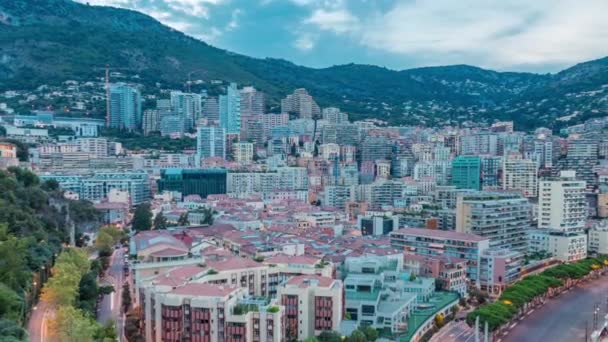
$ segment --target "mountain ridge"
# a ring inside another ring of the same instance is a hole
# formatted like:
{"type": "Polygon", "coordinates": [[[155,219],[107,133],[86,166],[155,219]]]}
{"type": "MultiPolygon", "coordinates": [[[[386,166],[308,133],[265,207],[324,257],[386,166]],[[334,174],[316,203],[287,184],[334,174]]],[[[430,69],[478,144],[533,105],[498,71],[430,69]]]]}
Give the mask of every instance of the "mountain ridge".
{"type": "Polygon", "coordinates": [[[136,11],[104,6],[92,6],[67,0],[0,0],[0,36],[0,89],[30,89],[42,84],[55,83],[71,79],[85,80],[100,77],[100,68],[106,65],[125,68],[126,72],[140,75],[143,83],[163,82],[167,87],[182,87],[190,71],[204,69],[195,76],[205,80],[219,79],[254,86],[268,93],[270,101],[276,106],[279,99],[296,88],[306,87],[322,106],[332,105],[341,107],[357,119],[374,117],[394,123],[415,123],[430,124],[469,120],[489,121],[511,119],[522,125],[553,125],[557,117],[578,113],[575,119],[608,114],[607,101],[602,86],[608,83],[608,57],[577,64],[554,74],[541,74],[490,70],[468,65],[453,65],[394,70],[380,66],[352,63],[311,69],[279,58],[254,58],[215,47],[164,25],[155,19],[136,11]],[[592,98],[575,98],[565,100],[568,93],[601,92],[592,98]]]}

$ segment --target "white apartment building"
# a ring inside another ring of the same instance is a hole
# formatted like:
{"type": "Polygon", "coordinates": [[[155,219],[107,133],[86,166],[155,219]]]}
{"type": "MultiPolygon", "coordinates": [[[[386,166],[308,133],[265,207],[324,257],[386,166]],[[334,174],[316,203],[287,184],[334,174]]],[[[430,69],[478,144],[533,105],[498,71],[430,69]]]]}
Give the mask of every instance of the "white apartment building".
{"type": "Polygon", "coordinates": [[[356,187],[353,185],[349,186],[343,185],[338,185],[334,186],[326,186],[324,193],[324,198],[322,202],[323,205],[332,207],[344,210],[347,202],[354,202],[356,199],[356,187]]]}
{"type": "Polygon", "coordinates": [[[335,158],[339,158],[340,154],[340,145],[333,143],[328,143],[324,144],[319,145],[319,153],[322,158],[326,160],[334,160],[335,158]]]}
{"type": "Polygon", "coordinates": [[[80,138],[75,142],[77,142],[79,151],[87,153],[93,158],[102,158],[108,156],[108,143],[107,139],[103,138],[80,138]]]}
{"type": "Polygon", "coordinates": [[[585,196],[586,182],[575,179],[576,171],[562,171],[559,178],[554,180],[541,180],[539,186],[539,199],[538,228],[545,229],[550,229],[563,232],[574,232],[583,230],[587,216],[587,204],[585,196]]]}
{"type": "Polygon", "coordinates": [[[233,157],[235,161],[241,164],[249,164],[253,161],[254,151],[254,146],[252,143],[240,142],[233,144],[233,157]]]}
{"type": "Polygon", "coordinates": [[[589,230],[588,235],[588,254],[608,254],[608,221],[604,220],[595,225],[589,230]]]}
{"type": "Polygon", "coordinates": [[[529,252],[534,252],[545,251],[558,260],[565,262],[570,262],[583,259],[587,257],[587,246],[588,248],[587,235],[583,232],[571,232],[543,229],[528,230],[529,252]]]}
{"type": "Polygon", "coordinates": [[[279,167],[276,172],[230,172],[227,176],[227,193],[237,196],[246,196],[255,193],[260,193],[264,194],[279,191],[308,191],[308,173],[306,168],[302,167],[279,167]]]}
{"type": "Polygon", "coordinates": [[[503,163],[503,178],[502,182],[504,190],[520,192],[524,197],[536,197],[538,189],[538,178],[537,165],[533,160],[527,159],[505,159],[503,163]]]}

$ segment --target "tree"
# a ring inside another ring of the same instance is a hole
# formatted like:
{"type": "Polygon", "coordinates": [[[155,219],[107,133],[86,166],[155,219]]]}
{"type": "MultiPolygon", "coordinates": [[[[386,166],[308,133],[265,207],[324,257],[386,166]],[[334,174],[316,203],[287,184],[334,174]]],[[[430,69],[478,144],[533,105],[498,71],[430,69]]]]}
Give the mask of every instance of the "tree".
{"type": "Polygon", "coordinates": [[[21,311],[23,304],[23,299],[14,290],[10,288],[4,283],[0,283],[0,316],[4,319],[8,319],[12,320],[17,321],[21,319],[21,311]]]}
{"type": "Polygon", "coordinates": [[[436,315],[434,319],[436,327],[439,328],[443,327],[445,323],[445,319],[443,314],[441,313],[440,313],[436,315]]]}
{"type": "Polygon", "coordinates": [[[201,209],[201,211],[204,215],[204,217],[201,223],[204,224],[208,225],[212,225],[214,221],[214,214],[216,213],[213,209],[209,208],[205,208],[201,209]]]}
{"type": "Polygon", "coordinates": [[[167,228],[167,220],[162,211],[155,216],[153,225],[155,230],[163,230],[167,228]]]}
{"type": "Polygon", "coordinates": [[[111,236],[114,244],[125,241],[129,238],[128,237],[127,233],[123,230],[113,225],[106,225],[100,228],[100,232],[103,232],[111,236]]]}
{"type": "Polygon", "coordinates": [[[95,242],[95,246],[99,251],[103,251],[103,254],[111,254],[112,252],[112,247],[114,243],[113,237],[108,234],[108,233],[101,231],[97,234],[97,236],[95,242]]]}
{"type": "Polygon", "coordinates": [[[91,315],[95,315],[96,300],[98,295],[99,289],[97,282],[97,275],[95,271],[90,271],[83,276],[80,281],[78,294],[79,296],[78,303],[77,307],[87,313],[91,315]]]}
{"type": "Polygon", "coordinates": [[[0,223],[0,282],[2,282],[14,290],[17,291],[23,290],[31,278],[26,261],[26,248],[23,240],[19,239],[12,234],[8,233],[7,225],[0,223]]]}
{"type": "Polygon", "coordinates": [[[94,320],[86,316],[82,311],[71,306],[67,305],[68,306],[60,306],[56,311],[55,315],[49,322],[49,329],[52,336],[56,337],[59,341],[66,342],[94,342],[94,337],[98,330],[98,326],[94,320]]]}
{"type": "Polygon", "coordinates": [[[338,332],[332,331],[324,331],[318,336],[318,340],[321,342],[341,342],[342,340],[342,336],[338,332]]]}
{"type": "Polygon", "coordinates": [[[150,230],[152,226],[152,214],[150,210],[150,203],[144,203],[137,206],[135,211],[132,222],[132,226],[135,231],[143,231],[150,230]]]}
{"type": "Polygon", "coordinates": [[[371,326],[366,326],[361,329],[361,330],[364,334],[365,335],[368,342],[372,342],[377,340],[378,336],[378,331],[374,328],[371,326]]]}
{"type": "Polygon", "coordinates": [[[126,313],[129,311],[132,303],[129,284],[126,281],[123,286],[122,297],[122,302],[123,312],[126,313]]]}
{"type": "Polygon", "coordinates": [[[109,320],[111,321],[106,322],[104,325],[99,327],[95,333],[94,338],[95,336],[95,341],[106,342],[113,342],[118,340],[118,337],[116,333],[116,329],[114,321],[109,320]]]}
{"type": "Polygon", "coordinates": [[[2,318],[4,319],[0,319],[0,340],[4,342],[21,341],[26,341],[27,333],[20,324],[16,321],[2,318]]]}
{"type": "Polygon", "coordinates": [[[367,342],[367,338],[365,334],[360,330],[356,329],[358,330],[353,331],[353,332],[348,338],[348,342],[367,342]]]}
{"type": "Polygon", "coordinates": [[[141,312],[138,312],[136,308],[136,310],[132,310],[127,313],[125,323],[124,332],[126,337],[129,342],[144,342],[144,339],[140,332],[141,322],[141,312]]]}
{"type": "Polygon", "coordinates": [[[190,225],[190,222],[188,220],[188,212],[181,214],[178,220],[177,224],[180,226],[186,226],[190,225]]]}
{"type": "Polygon", "coordinates": [[[50,180],[46,180],[41,186],[45,191],[50,191],[50,192],[58,190],[60,186],[58,182],[54,179],[48,179],[50,180]]]}
{"type": "Polygon", "coordinates": [[[60,254],[53,270],[53,275],[49,280],[47,284],[43,289],[42,296],[43,300],[47,301],[55,305],[64,306],[68,306],[73,305],[77,297],[78,292],[81,279],[89,269],[90,265],[86,252],[71,247],[60,254]]]}
{"type": "Polygon", "coordinates": [[[31,187],[39,184],[39,179],[36,174],[26,169],[18,168],[20,167],[11,166],[7,170],[15,175],[18,182],[22,183],[24,187],[31,187]]]}

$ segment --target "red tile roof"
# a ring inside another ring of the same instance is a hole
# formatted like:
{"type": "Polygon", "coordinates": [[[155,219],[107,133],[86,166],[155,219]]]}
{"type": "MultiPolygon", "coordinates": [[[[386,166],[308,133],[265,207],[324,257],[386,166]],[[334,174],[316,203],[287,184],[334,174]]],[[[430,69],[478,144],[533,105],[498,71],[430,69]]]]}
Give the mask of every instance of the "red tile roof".
{"type": "Polygon", "coordinates": [[[223,271],[239,269],[255,268],[260,267],[265,266],[250,259],[233,256],[220,260],[211,260],[207,261],[207,266],[212,269],[218,271],[223,271]]]}
{"type": "Polygon", "coordinates": [[[152,279],[152,283],[156,285],[167,286],[173,286],[171,287],[179,286],[185,283],[198,274],[204,272],[206,268],[198,266],[184,266],[180,267],[174,268],[165,273],[157,276],[152,279]]]}
{"type": "Polygon", "coordinates": [[[314,284],[319,287],[331,287],[335,280],[331,278],[314,275],[300,275],[291,278],[286,284],[291,285],[297,286],[301,288],[306,288],[314,284]]]}

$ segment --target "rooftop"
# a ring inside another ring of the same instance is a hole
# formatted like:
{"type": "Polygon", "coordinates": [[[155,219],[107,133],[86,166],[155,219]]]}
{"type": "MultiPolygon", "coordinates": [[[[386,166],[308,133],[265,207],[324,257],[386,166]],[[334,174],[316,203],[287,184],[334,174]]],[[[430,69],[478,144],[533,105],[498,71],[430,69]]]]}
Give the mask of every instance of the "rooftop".
{"type": "Polygon", "coordinates": [[[419,228],[404,228],[396,230],[390,233],[390,237],[396,234],[402,234],[418,236],[426,237],[430,237],[440,239],[445,239],[467,241],[473,241],[478,242],[483,241],[487,241],[490,239],[477,235],[473,234],[463,233],[452,231],[438,230],[419,228]]]}
{"type": "Polygon", "coordinates": [[[291,278],[287,283],[288,285],[297,286],[301,288],[306,288],[311,286],[322,287],[331,287],[335,280],[331,278],[314,275],[302,275],[296,276],[291,278]]]}
{"type": "Polygon", "coordinates": [[[222,271],[240,269],[245,269],[252,268],[263,267],[263,265],[250,259],[235,256],[231,256],[224,259],[218,260],[211,260],[207,261],[207,266],[211,269],[218,271],[222,271]]]}
{"type": "Polygon", "coordinates": [[[170,292],[171,294],[192,296],[207,297],[223,297],[228,295],[239,290],[238,287],[223,286],[219,285],[203,283],[199,283],[193,282],[177,288],[170,292]]]}

